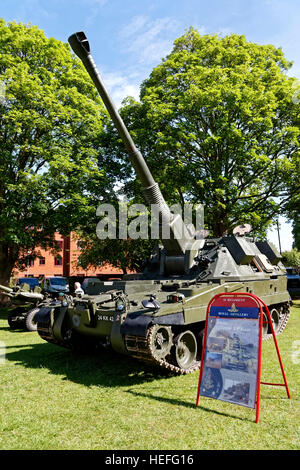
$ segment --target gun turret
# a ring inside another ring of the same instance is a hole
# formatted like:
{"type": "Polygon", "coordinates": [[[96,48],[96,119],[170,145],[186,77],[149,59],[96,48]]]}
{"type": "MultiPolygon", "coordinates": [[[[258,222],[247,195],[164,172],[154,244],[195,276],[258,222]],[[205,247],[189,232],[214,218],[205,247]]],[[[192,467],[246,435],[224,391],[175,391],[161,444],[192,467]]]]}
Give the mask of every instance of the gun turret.
{"type": "Polygon", "coordinates": [[[135,145],[121,117],[115,107],[104,85],[90,51],[89,43],[84,32],[77,32],[69,37],[68,41],[76,55],[80,58],[84,66],[95,85],[110,115],[128,152],[132,164],[143,187],[144,195],[146,200],[150,205],[155,204],[159,215],[160,225],[160,238],[164,246],[165,250],[164,266],[161,270],[162,273],[188,273],[194,263],[194,259],[199,248],[203,245],[203,240],[196,240],[187,227],[179,214],[172,214],[142,155],[135,145]],[[170,235],[166,237],[162,228],[166,224],[169,228],[170,235]]]}

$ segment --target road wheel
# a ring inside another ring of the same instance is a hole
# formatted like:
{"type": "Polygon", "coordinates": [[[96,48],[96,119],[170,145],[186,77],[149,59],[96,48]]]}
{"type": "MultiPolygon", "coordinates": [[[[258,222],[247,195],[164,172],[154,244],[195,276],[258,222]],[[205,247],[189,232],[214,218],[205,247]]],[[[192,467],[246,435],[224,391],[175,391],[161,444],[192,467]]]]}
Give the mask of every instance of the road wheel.
{"type": "Polygon", "coordinates": [[[177,366],[184,370],[191,368],[191,367],[196,360],[197,356],[197,342],[195,337],[192,331],[188,330],[179,334],[175,341],[175,357],[177,366]]]}
{"type": "MultiPolygon", "coordinates": [[[[279,311],[275,308],[273,308],[272,310],[271,308],[270,314],[275,335],[277,335],[279,331],[280,317],[279,311]]],[[[271,328],[270,331],[271,333],[271,328]]]]}

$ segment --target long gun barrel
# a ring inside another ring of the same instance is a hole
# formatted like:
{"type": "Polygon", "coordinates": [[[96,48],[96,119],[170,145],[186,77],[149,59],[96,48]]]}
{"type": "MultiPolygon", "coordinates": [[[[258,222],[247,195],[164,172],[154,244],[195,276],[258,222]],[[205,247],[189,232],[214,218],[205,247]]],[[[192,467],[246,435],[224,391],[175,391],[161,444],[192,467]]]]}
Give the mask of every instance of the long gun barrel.
{"type": "Polygon", "coordinates": [[[32,303],[40,302],[44,299],[44,295],[40,293],[34,292],[30,292],[17,287],[13,289],[2,285],[0,285],[0,294],[3,294],[17,302],[20,301],[32,303]]]}
{"type": "Polygon", "coordinates": [[[69,37],[68,41],[76,55],[80,58],[84,66],[95,85],[122,139],[129,154],[130,159],[138,177],[142,184],[145,197],[149,204],[156,204],[160,216],[161,226],[166,223],[170,228],[170,234],[169,238],[160,236],[168,256],[184,256],[187,247],[194,238],[189,232],[180,215],[173,215],[165,201],[157,184],[154,180],[152,175],[142,155],[137,149],[121,117],[115,107],[104,85],[90,51],[89,43],[84,32],[77,32],[69,37]]]}
{"type": "Polygon", "coordinates": [[[6,294],[10,294],[13,293],[13,289],[3,285],[0,285],[0,292],[2,292],[6,294]]]}

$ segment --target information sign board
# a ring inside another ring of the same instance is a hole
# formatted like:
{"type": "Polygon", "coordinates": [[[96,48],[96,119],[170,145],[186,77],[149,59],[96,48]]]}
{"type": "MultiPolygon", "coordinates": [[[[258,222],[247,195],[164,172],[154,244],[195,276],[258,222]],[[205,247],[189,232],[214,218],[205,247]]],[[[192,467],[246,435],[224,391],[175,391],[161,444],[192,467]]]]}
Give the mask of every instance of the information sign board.
{"type": "Polygon", "coordinates": [[[259,306],[255,300],[249,297],[226,296],[217,297],[210,307],[207,323],[206,343],[203,373],[200,390],[201,395],[226,401],[253,408],[255,408],[258,365],[259,343],[259,306]]]}
{"type": "Polygon", "coordinates": [[[223,293],[215,295],[207,307],[206,319],[196,406],[198,405],[200,395],[256,409],[256,422],[258,422],[259,410],[260,384],[285,386],[289,398],[289,391],[269,310],[267,306],[259,297],[249,293],[223,293]],[[260,382],[261,366],[262,328],[264,315],[263,308],[265,312],[265,316],[272,333],[284,381],[284,384],[260,382]]]}

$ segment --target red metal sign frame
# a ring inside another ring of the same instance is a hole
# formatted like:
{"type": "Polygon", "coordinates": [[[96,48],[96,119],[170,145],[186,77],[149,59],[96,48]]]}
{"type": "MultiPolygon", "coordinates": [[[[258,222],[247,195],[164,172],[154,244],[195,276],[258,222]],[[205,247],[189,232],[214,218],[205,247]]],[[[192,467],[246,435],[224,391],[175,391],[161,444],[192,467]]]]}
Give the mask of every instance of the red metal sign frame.
{"type": "MultiPolygon", "coordinates": [[[[256,424],[259,420],[260,398],[260,385],[283,386],[286,388],[287,395],[289,399],[291,398],[287,382],[279,349],[273,325],[270,313],[268,308],[264,301],[257,296],[251,293],[220,293],[214,296],[210,301],[207,307],[205,329],[204,334],[199,377],[197,394],[196,407],[199,403],[200,393],[200,389],[203,371],[207,336],[208,316],[212,305],[218,298],[226,296],[234,298],[243,296],[245,297],[252,298],[256,303],[259,310],[259,331],[257,376],[256,393],[256,424]],[[261,363],[262,341],[262,334],[263,324],[268,324],[271,330],[280,366],[284,382],[285,383],[277,383],[261,382],[261,363]],[[268,321],[263,321],[263,308],[265,312],[268,321]]],[[[233,317],[230,321],[234,321],[233,317]]]]}

